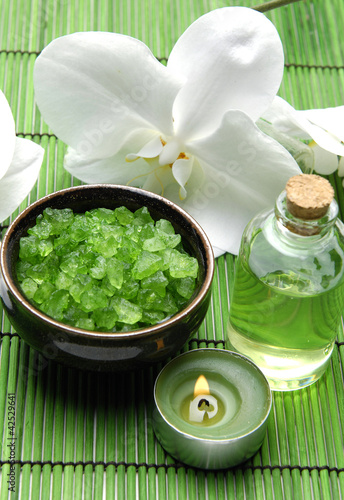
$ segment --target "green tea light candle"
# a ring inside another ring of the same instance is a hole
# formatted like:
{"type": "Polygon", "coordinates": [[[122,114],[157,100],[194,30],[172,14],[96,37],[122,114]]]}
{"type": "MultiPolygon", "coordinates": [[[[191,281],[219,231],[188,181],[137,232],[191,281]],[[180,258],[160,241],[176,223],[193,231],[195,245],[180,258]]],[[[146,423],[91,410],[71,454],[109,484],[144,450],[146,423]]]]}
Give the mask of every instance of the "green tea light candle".
{"type": "Polygon", "coordinates": [[[270,387],[264,375],[254,363],[244,356],[227,350],[206,348],[190,351],[175,358],[166,365],[159,374],[155,382],[154,395],[155,408],[153,414],[154,431],[163,448],[176,459],[191,466],[208,469],[221,469],[234,466],[248,459],[259,449],[265,436],[267,421],[272,401],[270,387]]]}

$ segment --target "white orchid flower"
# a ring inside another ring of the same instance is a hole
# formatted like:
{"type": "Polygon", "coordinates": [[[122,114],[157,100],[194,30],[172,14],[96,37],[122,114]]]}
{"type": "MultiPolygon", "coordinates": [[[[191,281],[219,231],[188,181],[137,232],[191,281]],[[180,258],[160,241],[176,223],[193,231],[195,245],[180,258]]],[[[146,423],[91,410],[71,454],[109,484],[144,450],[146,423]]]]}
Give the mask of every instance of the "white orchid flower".
{"type": "Polygon", "coordinates": [[[88,183],[99,182],[134,185],[157,192],[177,203],[197,219],[207,233],[217,256],[226,251],[237,253],[242,232],[249,219],[259,210],[272,205],[289,177],[300,172],[297,164],[283,147],[258,129],[255,122],[272,103],[282,79],[284,63],[281,41],[273,24],[262,14],[244,7],[229,7],[212,11],[195,21],[178,40],[171,53],[166,67],[158,62],[146,45],[128,36],[103,32],[77,33],[56,39],[45,48],[35,63],[34,82],[36,101],[44,119],[59,138],[70,146],[64,166],[71,174],[88,183]]]}
{"type": "Polygon", "coordinates": [[[44,155],[44,151],[42,147],[29,140],[15,137],[15,124],[10,107],[3,92],[0,89],[0,222],[4,221],[20,204],[29,193],[34,185],[37,179],[44,155]]]}
{"type": "Polygon", "coordinates": [[[317,173],[327,175],[333,173],[339,166],[340,157],[344,157],[344,106],[322,109],[300,110],[296,110],[288,103],[280,97],[276,97],[268,110],[264,113],[263,118],[269,122],[274,127],[284,133],[302,140],[312,140],[309,144],[313,151],[314,155],[314,163],[313,168],[317,173]]]}

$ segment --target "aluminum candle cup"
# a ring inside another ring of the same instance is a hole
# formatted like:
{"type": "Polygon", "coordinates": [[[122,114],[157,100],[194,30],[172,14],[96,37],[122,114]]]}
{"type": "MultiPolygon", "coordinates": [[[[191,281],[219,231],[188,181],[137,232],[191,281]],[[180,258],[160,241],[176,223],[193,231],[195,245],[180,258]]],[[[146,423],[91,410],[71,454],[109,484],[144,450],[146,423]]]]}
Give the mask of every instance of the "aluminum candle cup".
{"type": "Polygon", "coordinates": [[[153,414],[154,431],[163,448],[177,460],[194,467],[209,469],[222,469],[234,466],[250,458],[261,446],[265,435],[268,417],[272,402],[270,387],[264,375],[254,363],[242,355],[226,350],[205,348],[187,352],[170,361],[159,374],[155,382],[154,393],[155,408],[153,414]]]}

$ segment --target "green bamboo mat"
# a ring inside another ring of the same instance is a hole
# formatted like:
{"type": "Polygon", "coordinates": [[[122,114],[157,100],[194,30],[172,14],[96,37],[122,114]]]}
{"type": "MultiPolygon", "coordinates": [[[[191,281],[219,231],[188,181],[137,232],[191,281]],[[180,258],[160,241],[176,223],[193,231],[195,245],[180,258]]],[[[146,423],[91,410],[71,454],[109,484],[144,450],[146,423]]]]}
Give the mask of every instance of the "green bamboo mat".
{"type": "MultiPolygon", "coordinates": [[[[223,471],[208,472],[186,467],[167,456],[155,439],[151,425],[152,393],[155,378],[161,366],[156,366],[143,372],[127,374],[102,374],[84,373],[62,368],[43,358],[22,342],[1,310],[0,393],[0,416],[2,481],[0,487],[0,499],[136,499],[249,499],[344,499],[344,453],[343,449],[344,405],[343,371],[344,357],[344,336],[340,334],[334,349],[331,365],[322,379],[311,387],[291,393],[275,393],[266,439],[261,449],[251,460],[239,467],[223,471]],[[8,402],[11,393],[15,394],[15,493],[8,493],[9,450],[6,446],[10,433],[8,402]]],[[[158,58],[165,60],[178,37],[193,20],[209,10],[227,5],[253,5],[254,0],[163,0],[105,0],[98,2],[91,0],[0,0],[0,87],[8,98],[15,118],[18,135],[33,139],[45,148],[46,154],[38,182],[19,210],[46,194],[79,183],[63,170],[62,164],[65,147],[47,128],[34,105],[32,78],[33,65],[40,50],[55,37],[75,31],[94,30],[115,31],[132,35],[144,41],[158,58]]],[[[279,94],[298,108],[326,107],[344,104],[344,0],[306,0],[267,14],[279,31],[285,49],[285,75],[279,94]]],[[[185,350],[203,347],[222,347],[233,275],[233,256],[227,255],[217,259],[210,309],[197,335],[185,346],[185,350]]],[[[341,179],[333,176],[332,180],[344,216],[344,199],[341,179]]]]}

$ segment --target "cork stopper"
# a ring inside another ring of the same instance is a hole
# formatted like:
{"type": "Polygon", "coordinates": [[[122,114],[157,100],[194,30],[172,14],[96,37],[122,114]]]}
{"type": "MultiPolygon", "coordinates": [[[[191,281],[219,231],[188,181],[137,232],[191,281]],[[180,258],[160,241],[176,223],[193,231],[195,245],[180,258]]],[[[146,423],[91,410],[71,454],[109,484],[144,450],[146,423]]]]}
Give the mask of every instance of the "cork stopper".
{"type": "Polygon", "coordinates": [[[320,176],[311,174],[301,174],[290,178],[286,185],[286,198],[288,211],[295,217],[305,220],[314,220],[323,217],[326,213],[334,197],[334,191],[331,185],[327,180],[320,176]]]}

